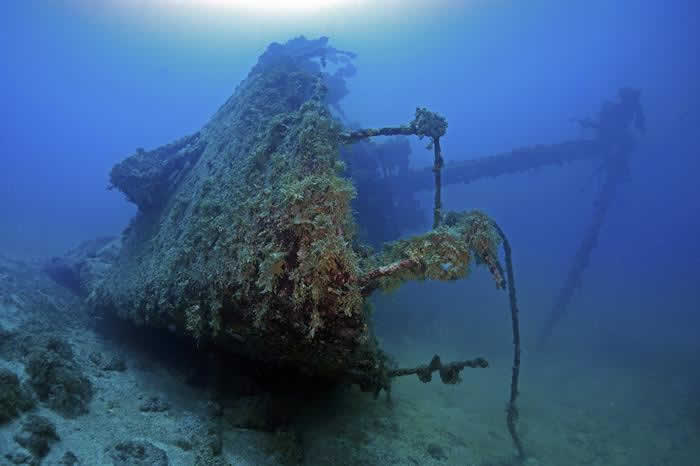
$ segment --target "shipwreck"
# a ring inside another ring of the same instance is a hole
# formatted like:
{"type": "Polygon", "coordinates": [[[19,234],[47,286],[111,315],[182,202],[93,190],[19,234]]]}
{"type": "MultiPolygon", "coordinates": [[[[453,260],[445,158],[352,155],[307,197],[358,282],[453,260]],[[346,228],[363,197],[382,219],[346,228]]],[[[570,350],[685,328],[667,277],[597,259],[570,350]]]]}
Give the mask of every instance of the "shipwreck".
{"type": "Polygon", "coordinates": [[[138,212],[121,236],[122,248],[105,276],[86,288],[87,300],[98,313],[108,313],[140,325],[168,329],[195,342],[234,351],[267,366],[292,368],[302,374],[353,384],[376,394],[390,390],[392,377],[415,374],[426,383],[436,371],[444,383],[456,384],[464,367],[487,368],[484,358],[444,363],[436,356],[425,366],[404,369],[396,367],[378,345],[373,334],[368,298],[374,290],[395,288],[408,280],[455,280],[466,277],[474,266],[485,265],[498,287],[508,291],[515,344],[512,379],[507,415],[509,429],[521,456],[523,449],[515,429],[520,359],[518,315],[510,247],[501,228],[483,212],[443,212],[441,201],[443,158],[440,142],[448,127],[445,118],[425,108],[418,108],[412,120],[402,126],[354,130],[344,126],[339,101],[347,92],[345,79],[355,73],[354,53],[330,47],[327,37],[311,40],[301,37],[270,45],[242,83],[201,130],[155,150],[140,149],[112,168],[110,184],[138,207],[138,212]],[[433,229],[422,235],[386,243],[376,250],[361,242],[351,203],[358,192],[340,150],[380,134],[424,137],[435,156],[430,176],[434,190],[433,229]],[[506,251],[503,265],[499,259],[499,247],[506,251]]]}

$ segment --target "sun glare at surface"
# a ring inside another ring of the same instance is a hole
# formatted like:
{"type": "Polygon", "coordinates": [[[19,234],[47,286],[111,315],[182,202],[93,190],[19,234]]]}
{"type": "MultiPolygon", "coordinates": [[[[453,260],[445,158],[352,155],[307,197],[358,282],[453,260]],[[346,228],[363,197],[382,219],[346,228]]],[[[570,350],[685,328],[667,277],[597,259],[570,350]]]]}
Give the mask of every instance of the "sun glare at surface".
{"type": "Polygon", "coordinates": [[[67,0],[67,4],[79,4],[85,11],[101,13],[140,21],[150,19],[179,18],[179,20],[191,20],[191,25],[203,21],[210,25],[223,22],[237,21],[243,28],[264,25],[268,27],[279,27],[284,24],[293,24],[299,28],[320,20],[322,26],[336,23],[345,27],[353,24],[361,28],[371,22],[380,23],[387,21],[394,23],[406,20],[411,17],[419,17],[437,11],[443,12],[460,10],[466,6],[486,0],[384,0],[380,1],[364,0],[99,0],[67,0]],[[254,23],[244,23],[248,19],[252,19],[254,23]]]}
{"type": "Polygon", "coordinates": [[[174,3],[186,4],[190,6],[195,6],[199,5],[205,7],[231,8],[242,10],[276,12],[274,11],[287,12],[294,11],[307,12],[325,10],[341,7],[361,6],[367,2],[359,0],[182,0],[174,3]]]}
{"type": "Polygon", "coordinates": [[[281,14],[326,12],[337,9],[353,9],[369,5],[368,0],[149,0],[120,0],[112,4],[124,7],[137,7],[181,8],[224,11],[229,10],[254,13],[259,12],[270,14],[280,13],[281,14]]]}
{"type": "Polygon", "coordinates": [[[325,35],[336,37],[355,34],[361,37],[370,36],[377,37],[402,27],[413,28],[415,24],[430,22],[433,14],[462,14],[466,6],[486,0],[367,0],[98,0],[66,0],[68,5],[78,7],[89,21],[97,20],[127,28],[134,37],[147,31],[161,33],[169,37],[188,37],[189,42],[203,40],[236,40],[267,41],[278,40],[282,37],[306,34],[310,36],[325,35]]]}

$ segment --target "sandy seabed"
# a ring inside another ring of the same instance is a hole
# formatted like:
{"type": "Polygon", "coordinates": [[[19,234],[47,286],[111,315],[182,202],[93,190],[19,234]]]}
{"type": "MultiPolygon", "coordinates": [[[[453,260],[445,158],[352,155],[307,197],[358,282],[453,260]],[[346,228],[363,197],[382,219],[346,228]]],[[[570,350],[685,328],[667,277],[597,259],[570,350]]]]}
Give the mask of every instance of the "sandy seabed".
{"type": "MultiPolygon", "coordinates": [[[[492,365],[486,369],[466,369],[460,385],[424,384],[412,376],[395,381],[390,404],[383,393],[377,400],[354,387],[306,397],[289,397],[269,393],[244,376],[236,380],[246,389],[228,391],[192,383],[192,367],[148,350],[148,341],[138,345],[104,334],[81,318],[60,316],[61,296],[56,296],[54,312],[18,308],[26,299],[0,306],[0,326],[17,337],[38,338],[45,333],[71,344],[76,365],[95,387],[87,413],[74,418],[65,418],[40,401],[31,413],[44,416],[54,424],[60,440],[53,441],[47,455],[40,460],[27,454],[14,439],[28,413],[0,426],[0,464],[93,465],[148,464],[132,458],[116,463],[109,449],[120,442],[145,442],[166,454],[168,464],[263,465],[267,464],[338,465],[449,465],[499,466],[512,465],[676,466],[700,464],[700,411],[696,376],[684,368],[683,361],[667,355],[666,360],[642,358],[636,362],[583,356],[584,352],[531,354],[524,349],[518,428],[529,456],[519,463],[505,424],[505,408],[510,380],[511,356],[504,349],[486,355],[492,365]],[[287,411],[286,403],[295,405],[278,425],[269,424],[265,419],[287,411]],[[123,370],[113,370],[101,362],[116,359],[125,362],[123,370]]],[[[386,344],[386,349],[406,366],[421,364],[440,348],[405,339],[386,344]]],[[[0,368],[9,369],[27,381],[26,364],[6,345],[0,356],[0,368]]],[[[444,360],[459,359],[459,354],[441,354],[444,360]]]]}

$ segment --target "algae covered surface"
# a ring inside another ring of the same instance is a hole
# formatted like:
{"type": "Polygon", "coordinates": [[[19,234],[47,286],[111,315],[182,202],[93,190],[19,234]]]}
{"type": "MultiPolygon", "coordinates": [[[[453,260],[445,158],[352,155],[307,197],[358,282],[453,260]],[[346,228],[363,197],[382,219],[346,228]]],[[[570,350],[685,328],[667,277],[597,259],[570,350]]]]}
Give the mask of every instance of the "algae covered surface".
{"type": "Polygon", "coordinates": [[[262,361],[314,361],[314,367],[329,369],[345,365],[370,339],[357,278],[359,273],[358,258],[353,249],[353,224],[350,205],[354,192],[351,182],[342,177],[338,154],[340,128],[325,105],[327,89],[318,63],[310,59],[322,56],[347,56],[328,47],[324,40],[310,41],[299,39],[284,46],[271,46],[231,97],[197,135],[151,152],[140,151],[112,169],[112,183],[139,205],[139,212],[125,234],[123,251],[110,276],[92,297],[98,307],[111,309],[130,320],[189,334],[196,340],[206,340],[239,347],[262,361]],[[178,169],[176,162],[151,163],[168,149],[170,159],[184,160],[178,169]],[[149,172],[125,177],[125,172],[149,172]]]}
{"type": "Polygon", "coordinates": [[[472,261],[487,262],[495,274],[498,240],[486,216],[477,212],[448,216],[444,225],[426,235],[386,245],[383,251],[373,252],[358,242],[352,208],[355,189],[339,156],[340,146],[378,134],[413,134],[430,137],[436,145],[436,163],[441,163],[438,138],[446,132],[447,122],[438,115],[419,107],[412,123],[395,128],[347,132],[330,109],[344,93],[344,76],[353,74],[352,53],[331,48],[325,38],[310,40],[300,37],[283,44],[272,44],[233,95],[198,133],[151,151],[139,150],[111,170],[111,184],[139,206],[139,211],[124,234],[122,253],[108,276],[89,298],[98,310],[113,312],[139,324],[167,328],[195,339],[238,350],[260,361],[293,366],[303,372],[336,378],[347,373],[375,374],[385,362],[371,331],[366,297],[377,287],[391,288],[408,279],[457,279],[465,276],[472,261]],[[338,69],[332,74],[324,70],[329,61],[338,69]]]}

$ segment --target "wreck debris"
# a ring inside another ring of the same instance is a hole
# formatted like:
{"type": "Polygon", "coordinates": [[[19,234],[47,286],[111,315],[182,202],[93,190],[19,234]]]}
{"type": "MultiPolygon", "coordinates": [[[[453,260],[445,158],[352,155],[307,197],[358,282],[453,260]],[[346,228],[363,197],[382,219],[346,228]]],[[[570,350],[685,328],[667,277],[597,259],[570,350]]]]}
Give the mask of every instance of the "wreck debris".
{"type": "MultiPolygon", "coordinates": [[[[352,179],[356,192],[356,196],[351,203],[358,228],[357,236],[358,240],[380,249],[384,243],[399,238],[402,232],[424,228],[425,222],[424,210],[408,186],[403,183],[410,171],[411,147],[407,136],[396,136],[372,140],[366,139],[341,147],[341,159],[345,165],[344,175],[352,179]]],[[[425,176],[431,183],[427,189],[433,189],[432,176],[425,176]]]]}
{"type": "Polygon", "coordinates": [[[646,123],[640,100],[641,91],[637,89],[623,88],[618,91],[618,102],[603,102],[597,120],[585,119],[578,121],[581,126],[595,130],[595,139],[602,147],[601,153],[602,159],[597,171],[602,173],[603,183],[598,197],[594,202],[593,218],[576,253],[565,282],[558,294],[545,324],[538,337],[537,346],[541,348],[547,341],[557,323],[565,316],[574,293],[581,285],[583,273],[590,261],[590,256],[598,241],[599,233],[611,205],[616,195],[618,187],[629,174],[629,159],[635,147],[635,140],[631,131],[633,127],[640,135],[646,132],[646,123]]]}
{"type": "Polygon", "coordinates": [[[574,293],[581,286],[583,274],[590,261],[590,255],[597,244],[601,229],[611,205],[615,198],[618,187],[623,179],[626,169],[619,165],[609,168],[604,174],[604,181],[600,192],[594,202],[594,209],[592,221],[586,230],[582,241],[575,255],[564,283],[557,295],[552,309],[538,337],[537,347],[542,348],[550,337],[555,327],[565,315],[574,293]]]}
{"type": "MultiPolygon", "coordinates": [[[[538,145],[520,148],[505,153],[452,163],[445,166],[445,184],[470,183],[485,178],[492,178],[505,175],[521,173],[552,165],[558,166],[582,160],[595,160],[601,158],[602,144],[593,140],[581,139],[548,145],[538,145]]],[[[426,173],[417,172],[411,176],[417,181],[409,183],[417,189],[422,184],[426,184],[426,173]]]]}
{"type": "MultiPolygon", "coordinates": [[[[550,314],[538,338],[537,346],[542,347],[552,333],[553,329],[566,313],[575,290],[580,286],[583,274],[590,260],[590,255],[597,243],[599,233],[619,185],[628,174],[629,159],[635,147],[632,130],[644,135],[646,128],[646,121],[641,104],[641,91],[633,88],[621,88],[616,102],[607,101],[602,104],[596,119],[587,118],[575,120],[582,128],[592,130],[594,137],[547,145],[538,145],[520,148],[501,154],[445,164],[442,181],[445,185],[472,182],[485,178],[521,173],[547,166],[555,166],[581,161],[591,161],[597,164],[596,172],[603,180],[598,198],[594,202],[593,218],[576,253],[565,282],[557,296],[550,314]]],[[[433,189],[434,183],[430,176],[435,167],[416,170],[404,170],[396,175],[394,184],[401,186],[404,192],[411,193],[433,189]]],[[[413,134],[404,127],[403,133],[393,129],[373,130],[377,133],[395,131],[399,134],[413,134]]],[[[391,212],[383,214],[391,216],[391,212]]]]}
{"type": "Polygon", "coordinates": [[[113,189],[117,186],[126,195],[127,199],[135,204],[143,211],[157,208],[166,199],[173,187],[177,185],[181,178],[198,159],[204,150],[207,142],[200,139],[199,132],[172,143],[152,151],[146,151],[142,148],[138,148],[134,154],[112,168],[110,175],[110,184],[107,189],[113,189]]]}
{"type": "Polygon", "coordinates": [[[121,246],[119,238],[109,237],[99,237],[93,240],[85,241],[61,257],[53,257],[42,265],[42,271],[58,284],[66,288],[78,296],[85,297],[91,290],[95,289],[99,281],[103,279],[111,265],[118,255],[121,246]]]}
{"type": "Polygon", "coordinates": [[[383,265],[372,269],[360,278],[364,295],[374,288],[390,290],[409,280],[454,280],[466,277],[470,270],[470,264],[474,261],[488,265],[497,287],[504,288],[505,283],[500,267],[496,262],[497,252],[500,240],[491,220],[484,214],[478,211],[463,213],[449,213],[445,222],[437,228],[425,234],[387,244],[381,254],[376,259],[383,265]]]}
{"type": "Polygon", "coordinates": [[[433,372],[439,372],[441,380],[444,384],[455,384],[460,381],[459,374],[465,367],[474,368],[484,368],[488,367],[488,362],[482,358],[477,358],[473,360],[469,360],[442,364],[439,356],[435,355],[429,364],[408,369],[397,369],[389,371],[389,377],[395,377],[416,374],[421,382],[426,383],[431,381],[433,372]]]}
{"type": "Polygon", "coordinates": [[[433,228],[437,228],[442,218],[441,189],[441,170],[444,162],[441,151],[440,138],[445,134],[447,127],[447,122],[445,118],[420,106],[416,111],[415,118],[409,125],[397,127],[387,127],[376,129],[363,129],[341,134],[341,142],[347,144],[371,137],[376,136],[417,135],[420,139],[427,136],[431,139],[428,148],[434,150],[434,163],[433,167],[435,196],[434,201],[434,211],[433,228]]]}
{"type": "MultiPolygon", "coordinates": [[[[486,263],[498,288],[506,288],[503,270],[497,259],[497,248],[499,241],[503,242],[505,254],[508,292],[511,314],[514,350],[510,395],[507,411],[507,425],[519,457],[524,459],[524,449],[515,425],[519,415],[516,402],[519,393],[520,349],[520,336],[518,311],[512,262],[511,247],[503,230],[484,214],[477,211],[466,213],[451,212],[443,219],[441,212],[441,182],[440,171],[443,161],[438,138],[445,133],[447,124],[443,117],[418,107],[415,120],[409,125],[396,128],[366,129],[352,132],[345,136],[346,142],[378,135],[415,134],[420,137],[428,135],[432,138],[431,146],[435,152],[434,170],[435,176],[434,219],[433,230],[427,234],[387,245],[381,262],[385,264],[370,271],[360,279],[363,295],[367,295],[373,282],[380,281],[383,288],[391,288],[411,279],[421,279],[453,280],[466,276],[473,255],[479,263],[486,263]]],[[[452,363],[443,367],[437,354],[429,366],[392,371],[380,379],[384,382],[376,385],[375,396],[382,387],[390,394],[390,386],[386,381],[391,377],[416,373],[423,382],[431,381],[431,373],[438,369],[444,383],[459,383],[459,372],[465,367],[487,367],[488,363],[481,358],[461,363],[452,363]]]]}

